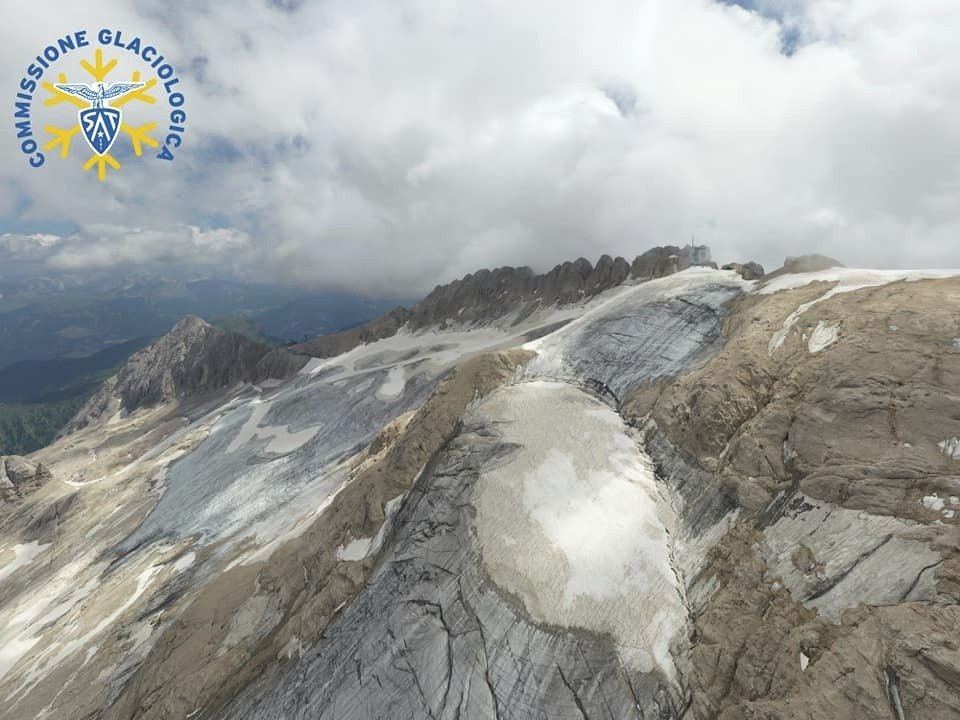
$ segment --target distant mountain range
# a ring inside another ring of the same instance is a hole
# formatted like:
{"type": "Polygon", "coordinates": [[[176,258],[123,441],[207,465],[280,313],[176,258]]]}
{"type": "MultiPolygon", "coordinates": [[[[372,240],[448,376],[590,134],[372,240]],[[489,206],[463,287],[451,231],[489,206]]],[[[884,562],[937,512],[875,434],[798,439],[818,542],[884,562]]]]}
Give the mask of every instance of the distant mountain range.
{"type": "Polygon", "coordinates": [[[187,314],[209,318],[215,327],[238,333],[264,345],[279,346],[354,327],[397,307],[397,300],[364,297],[338,292],[315,292],[273,284],[211,278],[180,280],[146,272],[120,276],[34,275],[11,274],[6,266],[0,278],[0,453],[29,453],[48,443],[107,376],[111,374],[134,353],[165,333],[187,314]]]}
{"type": "Polygon", "coordinates": [[[80,280],[71,276],[57,278],[35,277],[26,283],[0,279],[0,369],[18,361],[89,355],[136,338],[164,335],[181,317],[192,314],[208,318],[241,319],[276,344],[308,338],[354,326],[386,312],[399,303],[395,300],[362,297],[341,292],[314,292],[272,284],[207,278],[184,281],[142,274],[127,277],[80,280]]]}

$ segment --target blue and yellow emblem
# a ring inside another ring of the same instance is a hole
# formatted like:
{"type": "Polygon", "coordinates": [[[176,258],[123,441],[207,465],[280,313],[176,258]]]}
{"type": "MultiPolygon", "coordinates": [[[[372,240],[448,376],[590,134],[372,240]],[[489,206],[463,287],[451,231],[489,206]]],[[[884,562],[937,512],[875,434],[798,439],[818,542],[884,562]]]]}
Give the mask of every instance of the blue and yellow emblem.
{"type": "Polygon", "coordinates": [[[43,104],[48,107],[67,102],[78,107],[78,123],[68,129],[50,125],[44,128],[53,138],[43,146],[44,150],[51,151],[60,148],[60,157],[69,158],[72,138],[81,133],[94,154],[83,165],[85,171],[97,166],[98,178],[104,181],[108,167],[118,171],[122,166],[109,152],[121,132],[129,136],[136,157],[142,156],[144,144],[152,148],[159,148],[159,142],[149,134],[158,127],[155,122],[133,127],[122,122],[122,106],[133,100],[153,105],[157,100],[149,92],[156,84],[156,79],[141,83],[139,72],[134,72],[131,81],[108,84],[104,82],[117,64],[117,59],[112,59],[104,65],[103,51],[97,48],[93,65],[85,60],[79,64],[94,80],[93,84],[69,83],[65,74],[60,74],[59,83],[44,82],[42,87],[52,94],[43,104]]]}
{"type": "Polygon", "coordinates": [[[113,144],[122,125],[122,113],[119,109],[105,104],[109,99],[121,97],[127,93],[145,87],[145,83],[114,83],[107,88],[101,81],[97,86],[81,84],[58,84],[54,86],[57,90],[71,94],[93,103],[91,107],[79,111],[78,116],[82,133],[93,151],[99,155],[105,155],[113,144]]]}
{"type": "Polygon", "coordinates": [[[62,37],[39,53],[20,82],[15,102],[14,122],[20,147],[32,168],[44,167],[48,153],[57,152],[62,159],[70,158],[74,139],[81,136],[92,153],[82,166],[87,171],[96,168],[98,179],[105,181],[109,170],[121,170],[121,164],[117,158],[119,143],[126,137],[136,158],[144,156],[146,148],[157,150],[156,159],[172,161],[176,150],[182,145],[187,115],[184,109],[185,97],[178,87],[180,81],[173,67],[156,46],[146,44],[139,36],[127,40],[119,30],[101,29],[93,40],[84,29],[62,37]],[[69,104],[76,108],[76,123],[67,127],[44,123],[43,128],[48,137],[45,141],[35,136],[35,120],[32,113],[35,94],[42,90],[47,92],[43,104],[47,109],[69,104]],[[161,93],[165,93],[169,110],[151,109],[157,119],[168,122],[161,139],[154,136],[161,126],[155,121],[136,125],[125,121],[124,108],[133,103],[156,107],[161,93]],[[45,75],[54,73],[53,65],[67,56],[85,52],[95,42],[101,46],[79,61],[81,76],[72,81],[64,71],[57,72],[55,82],[45,79],[45,75]],[[138,69],[121,78],[118,68],[121,51],[132,54],[139,61],[149,77],[138,69]],[[105,57],[105,49],[114,56],[105,57]]]}

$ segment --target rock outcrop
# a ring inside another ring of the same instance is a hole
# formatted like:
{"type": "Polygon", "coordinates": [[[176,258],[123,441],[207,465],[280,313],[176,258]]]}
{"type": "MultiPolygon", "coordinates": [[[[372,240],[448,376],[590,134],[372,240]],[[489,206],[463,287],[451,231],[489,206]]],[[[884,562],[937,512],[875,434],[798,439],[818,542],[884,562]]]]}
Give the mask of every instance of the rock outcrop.
{"type": "Polygon", "coordinates": [[[830,257],[818,254],[808,254],[796,257],[790,256],[786,258],[782,267],[770,273],[767,277],[772,278],[786,274],[790,274],[812,272],[838,267],[840,268],[845,267],[841,262],[830,257]]]}
{"type": "Polygon", "coordinates": [[[37,489],[50,480],[52,476],[50,472],[42,463],[34,462],[19,456],[0,456],[0,501],[12,502],[37,489]]]}
{"type": "Polygon", "coordinates": [[[187,316],[173,327],[170,332],[148,347],[132,356],[118,373],[110,378],[81,409],[65,429],[66,434],[82,428],[109,412],[128,412],[185,396],[196,396],[254,379],[257,375],[258,364],[268,352],[268,348],[237,333],[221,331],[196,316],[187,316]]]}
{"type": "Polygon", "coordinates": [[[739,274],[746,280],[756,280],[764,277],[764,270],[763,266],[753,261],[750,261],[744,264],[738,263],[731,263],[723,265],[721,269],[728,270],[733,270],[739,274]]]}
{"type": "Polygon", "coordinates": [[[707,266],[711,264],[710,252],[708,246],[699,246],[689,245],[682,248],[675,246],[654,247],[635,258],[631,266],[630,277],[644,279],[652,279],[666,276],[694,266],[707,266]]]}
{"type": "MultiPolygon", "coordinates": [[[[381,536],[392,541],[397,532],[391,512],[406,513],[395,509],[439,451],[456,433],[458,422],[468,405],[508,381],[519,365],[530,358],[529,352],[515,350],[479,355],[454,370],[440,384],[415,415],[403,416],[374,437],[368,448],[345,465],[350,479],[331,499],[328,513],[307,514],[307,525],[285,542],[249,557],[242,556],[227,571],[204,579],[193,592],[179,586],[164,609],[178,620],[161,625],[157,615],[151,623],[158,626],[151,651],[131,677],[120,677],[106,708],[101,696],[110,689],[98,682],[84,694],[84,702],[108,720],[133,717],[143,720],[186,716],[202,705],[207,719],[228,704],[247,708],[240,715],[248,719],[258,716],[248,706],[246,690],[274,683],[295,658],[299,659],[341,612],[364,588],[377,561],[377,552],[343,553],[353,543],[381,536]]],[[[434,528],[442,520],[422,506],[434,528]]],[[[275,709],[266,711],[269,717],[277,717],[275,709]]],[[[408,500],[403,507],[418,504],[408,500]]]]}

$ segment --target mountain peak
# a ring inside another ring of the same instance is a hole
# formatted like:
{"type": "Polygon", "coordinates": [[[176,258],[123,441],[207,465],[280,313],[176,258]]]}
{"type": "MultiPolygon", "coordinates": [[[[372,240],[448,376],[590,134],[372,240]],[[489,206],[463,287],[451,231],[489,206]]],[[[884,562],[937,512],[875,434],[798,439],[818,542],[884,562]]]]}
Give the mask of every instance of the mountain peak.
{"type": "Polygon", "coordinates": [[[97,393],[84,405],[65,430],[67,434],[86,426],[108,413],[131,412],[141,407],[152,406],[167,401],[230,386],[254,378],[257,364],[269,350],[267,346],[257,343],[238,333],[219,330],[198,316],[188,315],[182,319],[165,335],[151,345],[132,356],[116,375],[107,380],[97,393]]]}
{"type": "Polygon", "coordinates": [[[213,329],[213,326],[198,316],[188,314],[176,323],[171,329],[169,335],[181,335],[179,334],[194,332],[206,329],[213,329]]]}

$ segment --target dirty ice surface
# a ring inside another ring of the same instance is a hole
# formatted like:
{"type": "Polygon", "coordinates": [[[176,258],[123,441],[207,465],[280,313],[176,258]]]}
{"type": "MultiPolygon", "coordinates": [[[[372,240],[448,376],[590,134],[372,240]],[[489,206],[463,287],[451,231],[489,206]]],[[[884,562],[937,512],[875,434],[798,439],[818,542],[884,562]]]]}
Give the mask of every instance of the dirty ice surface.
{"type": "Polygon", "coordinates": [[[521,345],[529,332],[583,314],[586,304],[539,310],[514,326],[510,317],[497,324],[415,332],[401,330],[395,336],[359,346],[334,358],[312,360],[294,377],[280,385],[248,388],[221,408],[205,439],[170,465],[163,480],[163,494],[146,520],[119,548],[127,551],[151,539],[199,536],[206,542],[225,537],[250,538],[262,545],[286,534],[307,515],[315,515],[343,486],[348,474],[334,470],[366,445],[392,420],[422,405],[446,371],[466,357],[491,349],[521,345]]]}
{"type": "Polygon", "coordinates": [[[507,387],[495,393],[476,410],[500,431],[504,442],[518,445],[508,460],[483,470],[475,490],[476,524],[485,567],[495,583],[521,599],[532,617],[546,623],[613,634],[624,660],[647,672],[657,667],[669,677],[676,676],[668,646],[685,624],[685,612],[677,577],[671,563],[669,530],[677,521],[669,503],[659,493],[650,459],[638,448],[618,414],[588,394],[569,384],[537,381],[507,387]]]}
{"type": "Polygon", "coordinates": [[[724,303],[753,285],[732,271],[720,271],[696,267],[662,278],[626,288],[603,301],[593,303],[583,315],[551,334],[523,346],[538,353],[525,369],[526,377],[559,379],[602,384],[618,398],[640,381],[676,374],[688,368],[715,342],[719,342],[724,303]]]}

